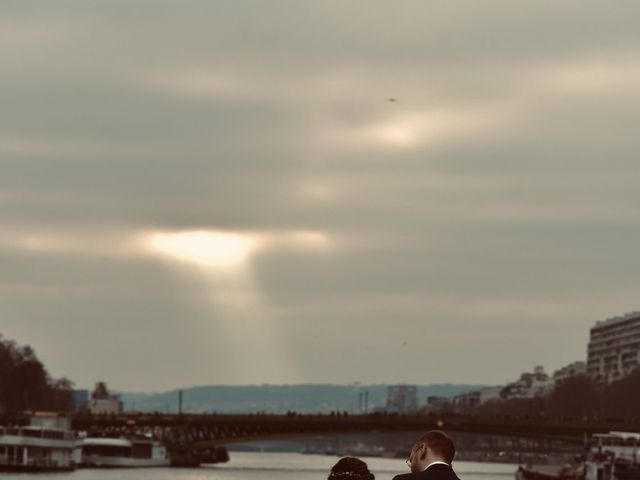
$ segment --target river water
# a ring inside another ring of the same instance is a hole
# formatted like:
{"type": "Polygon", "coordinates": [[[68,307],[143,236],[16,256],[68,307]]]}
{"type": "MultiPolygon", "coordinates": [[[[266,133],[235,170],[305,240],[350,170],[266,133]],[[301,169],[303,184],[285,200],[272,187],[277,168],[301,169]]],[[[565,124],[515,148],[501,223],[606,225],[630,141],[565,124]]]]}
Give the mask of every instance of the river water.
{"type": "MultiPolygon", "coordinates": [[[[188,469],[174,468],[127,469],[113,470],[82,469],[69,473],[45,474],[0,474],[1,480],[32,480],[46,478],[52,480],[62,480],[68,478],[74,480],[246,480],[319,480],[326,479],[332,465],[336,463],[338,457],[319,455],[306,455],[295,453],[230,452],[231,460],[227,463],[188,469]]],[[[462,480],[512,480],[518,465],[506,464],[464,462],[454,462],[454,468],[462,480]]],[[[403,459],[363,458],[378,480],[391,480],[395,474],[409,472],[403,459]]]]}

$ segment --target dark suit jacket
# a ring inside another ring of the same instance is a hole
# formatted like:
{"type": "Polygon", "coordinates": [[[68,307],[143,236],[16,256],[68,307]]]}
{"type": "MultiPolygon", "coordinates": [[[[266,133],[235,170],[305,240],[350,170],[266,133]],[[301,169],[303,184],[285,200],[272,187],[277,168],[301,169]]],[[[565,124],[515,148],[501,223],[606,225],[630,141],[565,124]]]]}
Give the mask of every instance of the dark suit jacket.
{"type": "Polygon", "coordinates": [[[393,480],[460,480],[450,466],[442,464],[434,464],[425,471],[417,473],[411,473],[396,475],[393,480]]]}

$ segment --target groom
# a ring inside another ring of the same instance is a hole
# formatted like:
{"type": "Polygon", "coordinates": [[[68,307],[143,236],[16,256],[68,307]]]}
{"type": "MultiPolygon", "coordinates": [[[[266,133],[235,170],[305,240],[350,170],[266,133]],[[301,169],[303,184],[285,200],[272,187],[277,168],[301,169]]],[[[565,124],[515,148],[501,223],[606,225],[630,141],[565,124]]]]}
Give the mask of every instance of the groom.
{"type": "Polygon", "coordinates": [[[440,430],[433,430],[424,434],[413,447],[409,457],[406,461],[412,472],[395,476],[393,480],[460,480],[455,473],[451,466],[455,453],[455,447],[450,437],[440,430]]]}

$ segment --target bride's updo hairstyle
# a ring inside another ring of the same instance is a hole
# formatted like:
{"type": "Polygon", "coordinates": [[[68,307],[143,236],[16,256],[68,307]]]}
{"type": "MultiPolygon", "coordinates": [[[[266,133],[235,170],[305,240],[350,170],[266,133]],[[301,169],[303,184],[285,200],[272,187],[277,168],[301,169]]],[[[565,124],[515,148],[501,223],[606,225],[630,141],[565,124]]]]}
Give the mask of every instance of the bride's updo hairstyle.
{"type": "Polygon", "coordinates": [[[369,470],[366,463],[359,459],[354,457],[343,457],[333,466],[327,480],[374,480],[375,477],[369,470]]]}

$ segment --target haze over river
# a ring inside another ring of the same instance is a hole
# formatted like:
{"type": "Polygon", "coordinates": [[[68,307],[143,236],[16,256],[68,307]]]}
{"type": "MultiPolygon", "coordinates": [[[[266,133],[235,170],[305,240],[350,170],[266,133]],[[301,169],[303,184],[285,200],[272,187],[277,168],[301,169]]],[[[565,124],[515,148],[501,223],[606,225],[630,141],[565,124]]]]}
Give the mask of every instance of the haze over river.
{"type": "MultiPolygon", "coordinates": [[[[326,479],[332,465],[337,461],[338,457],[319,455],[306,455],[295,453],[230,452],[231,459],[227,464],[212,465],[194,469],[164,468],[112,470],[82,469],[70,473],[52,474],[1,474],[3,480],[20,480],[48,478],[82,480],[251,480],[257,479],[266,480],[319,480],[326,479]]],[[[487,463],[465,462],[454,462],[454,468],[462,480],[513,479],[518,465],[487,463]]],[[[378,480],[391,480],[395,474],[408,472],[403,459],[371,458],[363,458],[378,480]]]]}

